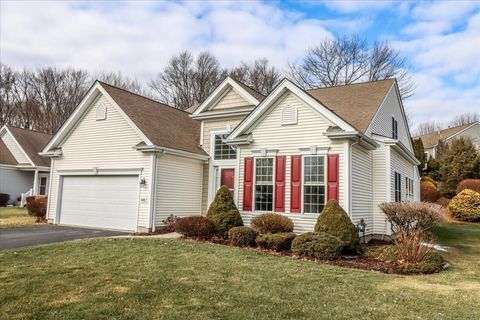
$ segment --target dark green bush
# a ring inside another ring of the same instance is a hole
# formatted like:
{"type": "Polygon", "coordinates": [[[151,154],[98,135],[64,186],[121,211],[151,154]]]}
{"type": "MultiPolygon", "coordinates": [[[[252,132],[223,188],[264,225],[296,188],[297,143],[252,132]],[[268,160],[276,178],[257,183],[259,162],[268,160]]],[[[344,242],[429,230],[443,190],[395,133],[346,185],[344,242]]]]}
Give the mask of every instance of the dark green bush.
{"type": "Polygon", "coordinates": [[[346,251],[357,251],[360,247],[360,239],[358,234],[358,230],[341,206],[334,200],[329,200],[318,218],[315,227],[315,232],[324,232],[337,237],[344,243],[346,251]]]}
{"type": "Polygon", "coordinates": [[[2,206],[6,206],[6,205],[10,198],[9,194],[1,193],[0,194],[0,207],[2,206]]]}
{"type": "Polygon", "coordinates": [[[252,228],[248,227],[241,226],[239,227],[235,227],[231,228],[228,232],[228,238],[233,245],[241,247],[252,246],[256,245],[256,239],[259,234],[257,231],[252,228]]]}
{"type": "Polygon", "coordinates": [[[233,227],[239,226],[243,226],[243,221],[239,212],[235,205],[233,197],[230,191],[227,186],[222,186],[218,191],[213,202],[211,204],[209,208],[206,216],[214,221],[217,234],[225,238],[228,236],[228,230],[233,227]]]}
{"type": "Polygon", "coordinates": [[[292,243],[292,251],[294,255],[301,256],[310,257],[323,260],[330,260],[338,258],[345,244],[337,237],[326,233],[314,232],[309,232],[296,237],[292,243]]]}
{"type": "Polygon", "coordinates": [[[296,234],[292,232],[284,232],[286,233],[263,234],[259,235],[256,239],[256,244],[260,247],[266,249],[271,249],[277,251],[283,251],[291,249],[292,241],[296,238],[296,234]]]}
{"type": "Polygon", "coordinates": [[[272,233],[291,232],[293,231],[294,225],[291,219],[282,215],[273,213],[269,213],[267,214],[263,214],[252,218],[251,222],[251,226],[262,234],[267,233],[272,233]]]}
{"type": "Polygon", "coordinates": [[[185,236],[190,237],[197,238],[205,240],[212,238],[215,233],[215,227],[214,222],[210,219],[206,217],[202,216],[188,216],[190,217],[178,218],[175,224],[175,231],[185,236]]]}

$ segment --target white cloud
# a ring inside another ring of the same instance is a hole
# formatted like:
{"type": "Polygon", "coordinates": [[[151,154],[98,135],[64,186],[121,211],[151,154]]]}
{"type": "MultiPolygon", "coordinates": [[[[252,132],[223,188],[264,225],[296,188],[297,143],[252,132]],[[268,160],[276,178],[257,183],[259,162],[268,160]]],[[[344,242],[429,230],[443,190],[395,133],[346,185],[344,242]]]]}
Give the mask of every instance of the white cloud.
{"type": "Polygon", "coordinates": [[[287,60],[303,52],[312,44],[331,35],[321,21],[300,19],[298,13],[280,10],[275,6],[258,2],[188,2],[184,3],[162,2],[123,2],[112,4],[106,3],[98,4],[87,2],[76,3],[58,2],[2,2],[1,18],[2,62],[19,67],[26,65],[30,67],[50,65],[69,66],[91,70],[120,70],[125,74],[147,80],[162,68],[171,56],[183,50],[199,51],[208,50],[217,56],[225,65],[232,65],[244,60],[267,56],[275,65],[284,66],[287,60]]]}
{"type": "Polygon", "coordinates": [[[354,0],[344,0],[342,1],[324,1],[324,3],[327,7],[340,12],[347,13],[361,12],[370,11],[368,12],[389,8],[391,8],[394,1],[390,1],[384,0],[385,1],[371,0],[366,0],[362,1],[354,0]]]}

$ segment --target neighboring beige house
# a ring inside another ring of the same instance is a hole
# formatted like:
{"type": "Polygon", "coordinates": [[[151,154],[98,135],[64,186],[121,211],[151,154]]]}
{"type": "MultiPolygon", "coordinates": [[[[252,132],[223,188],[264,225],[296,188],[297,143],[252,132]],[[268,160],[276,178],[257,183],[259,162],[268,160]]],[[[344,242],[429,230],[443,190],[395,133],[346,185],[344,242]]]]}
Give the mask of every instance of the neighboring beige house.
{"type": "Polygon", "coordinates": [[[480,149],[480,122],[474,122],[474,123],[453,127],[451,127],[428,134],[414,137],[416,139],[421,137],[424,148],[424,154],[425,162],[427,162],[430,157],[436,158],[436,152],[438,144],[440,140],[448,143],[457,138],[462,137],[471,139],[474,144],[480,149]]]}
{"type": "Polygon", "coordinates": [[[48,220],[55,223],[136,231],[151,230],[163,225],[163,220],[171,214],[182,216],[205,213],[220,185],[228,185],[247,226],[252,216],[272,211],[287,216],[295,222],[295,232],[312,231],[317,218],[327,200],[336,198],[355,224],[363,219],[367,224],[367,235],[384,235],[390,233],[390,228],[378,206],[381,202],[419,200],[419,176],[406,120],[396,81],[388,80],[304,91],[285,78],[267,97],[228,76],[203,103],[191,109],[192,115],[97,81],[77,109],[44,149],[42,154],[52,158],[52,173],[48,220]]]}
{"type": "Polygon", "coordinates": [[[37,195],[48,195],[48,182],[49,176],[50,160],[38,155],[51,137],[51,135],[34,131],[5,125],[0,130],[0,193],[4,193],[9,194],[10,198],[9,203],[15,203],[20,197],[20,204],[24,205],[26,196],[37,195]]]}

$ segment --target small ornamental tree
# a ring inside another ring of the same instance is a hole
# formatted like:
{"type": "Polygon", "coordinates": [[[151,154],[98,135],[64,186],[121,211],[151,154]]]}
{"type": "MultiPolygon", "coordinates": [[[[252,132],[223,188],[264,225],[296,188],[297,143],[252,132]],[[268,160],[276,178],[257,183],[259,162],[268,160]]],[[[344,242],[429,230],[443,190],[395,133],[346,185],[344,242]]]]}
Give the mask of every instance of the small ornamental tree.
{"type": "Polygon", "coordinates": [[[209,208],[207,213],[207,217],[213,220],[216,230],[217,234],[225,238],[228,236],[228,230],[234,227],[239,226],[243,226],[243,221],[239,212],[234,202],[233,196],[227,186],[222,186],[217,192],[214,200],[211,204],[209,208]]]}
{"type": "Polygon", "coordinates": [[[323,232],[338,237],[345,245],[344,249],[348,251],[356,251],[360,246],[360,240],[357,229],[341,206],[334,200],[329,200],[318,218],[315,227],[315,232],[323,232]]]}
{"type": "Polygon", "coordinates": [[[471,140],[461,137],[451,142],[448,150],[442,156],[440,169],[443,181],[440,191],[446,195],[454,195],[457,186],[459,182],[465,179],[475,179],[479,177],[480,173],[480,154],[471,140]]]}
{"type": "Polygon", "coordinates": [[[420,172],[424,170],[425,165],[424,152],[424,147],[423,142],[421,138],[416,138],[418,139],[413,139],[412,141],[414,152],[415,157],[420,161],[420,165],[419,163],[418,168],[420,172]]]}

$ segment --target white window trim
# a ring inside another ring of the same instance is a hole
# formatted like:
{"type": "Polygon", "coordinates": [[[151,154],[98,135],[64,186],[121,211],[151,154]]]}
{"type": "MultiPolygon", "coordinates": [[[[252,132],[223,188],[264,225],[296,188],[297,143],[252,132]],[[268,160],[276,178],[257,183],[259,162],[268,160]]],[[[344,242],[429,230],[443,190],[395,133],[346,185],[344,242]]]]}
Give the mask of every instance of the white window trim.
{"type": "Polygon", "coordinates": [[[304,165],[306,156],[307,157],[323,157],[324,159],[324,180],[325,194],[324,205],[326,205],[327,201],[327,164],[327,154],[322,154],[320,155],[302,155],[301,160],[302,158],[302,162],[301,185],[302,185],[301,192],[301,214],[304,215],[311,216],[316,215],[317,217],[320,213],[321,212],[315,213],[306,213],[304,209],[304,191],[305,183],[304,179],[305,173],[305,165],[304,165]]]}
{"type": "Polygon", "coordinates": [[[254,159],[253,183],[253,195],[252,202],[253,200],[252,211],[254,213],[262,214],[267,213],[271,213],[275,212],[275,192],[276,170],[276,165],[275,156],[255,156],[254,159]],[[261,158],[262,159],[268,159],[268,158],[272,159],[272,210],[270,211],[256,210],[256,173],[257,167],[256,160],[261,158]]]}

